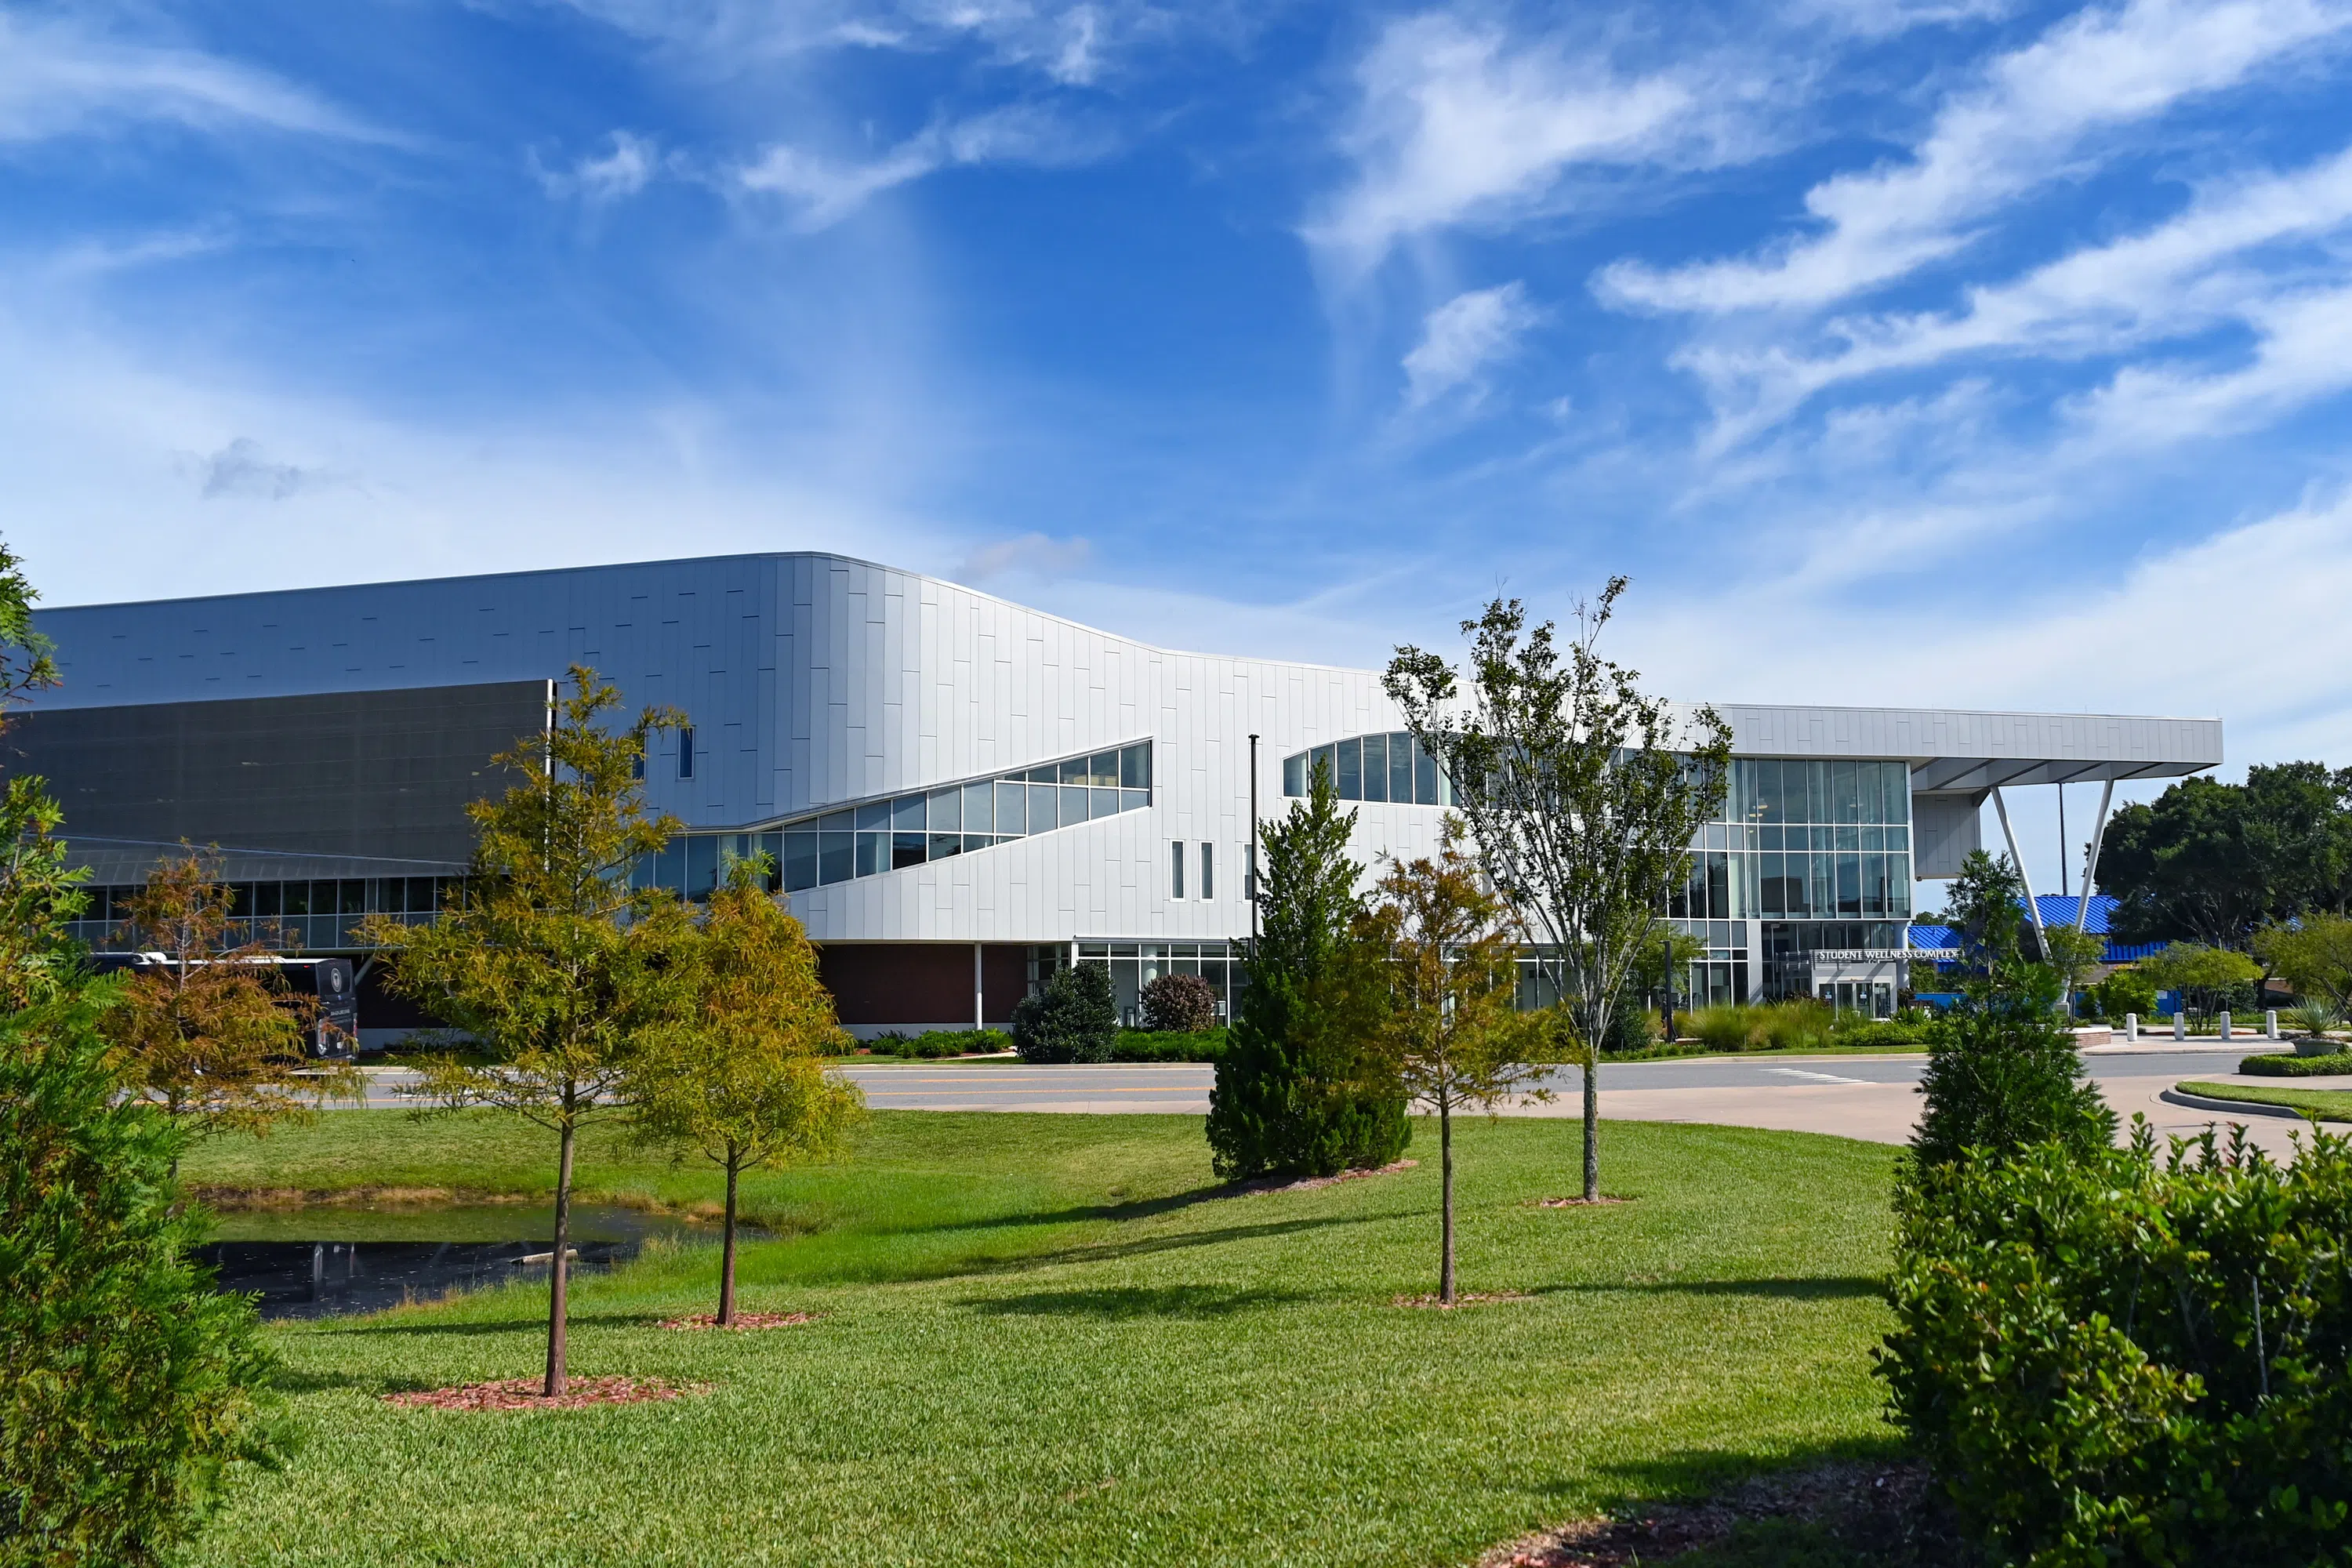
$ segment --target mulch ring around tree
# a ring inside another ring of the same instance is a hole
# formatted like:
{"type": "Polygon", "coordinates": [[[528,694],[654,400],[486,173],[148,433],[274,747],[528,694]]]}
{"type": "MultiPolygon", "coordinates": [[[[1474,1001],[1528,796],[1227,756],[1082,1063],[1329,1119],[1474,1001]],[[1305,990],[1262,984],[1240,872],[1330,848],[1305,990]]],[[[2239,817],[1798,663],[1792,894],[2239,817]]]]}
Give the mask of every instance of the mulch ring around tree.
{"type": "Polygon", "coordinates": [[[1477,1568],[1625,1568],[1674,1562],[1686,1553],[1721,1544],[1744,1524],[1778,1521],[1816,1527],[1868,1561],[1913,1568],[1936,1568],[1960,1561],[1950,1523],[1922,1466],[1908,1462],[1874,1465],[1837,1462],[1794,1472],[1758,1478],[1700,1502],[1654,1505],[1628,1517],[1579,1521],[1494,1548],[1479,1559],[1477,1568]]]}
{"type": "Polygon", "coordinates": [[[1346,1170],[1331,1175],[1292,1180],[1276,1177],[1265,1177],[1234,1184],[1231,1191],[1236,1195],[1263,1195],[1309,1191],[1345,1182],[1396,1173],[1417,1167],[1417,1160],[1404,1159],[1376,1168],[1346,1170]]]}
{"type": "Polygon", "coordinates": [[[384,1403],[408,1407],[470,1411],[517,1411],[564,1409],[672,1400],[708,1391],[709,1384],[674,1384],[659,1379],[604,1376],[568,1378],[563,1394],[551,1397],[541,1394],[542,1379],[531,1377],[383,1394],[384,1403]]]}
{"type": "Polygon", "coordinates": [[[1448,1310],[1475,1306],[1504,1304],[1529,1301],[1535,1299],[1530,1293],[1513,1291],[1491,1292],[1457,1292],[1451,1302],[1443,1300],[1434,1293],[1397,1296],[1391,1303],[1393,1307],[1448,1310]]]}
{"type": "Polygon", "coordinates": [[[751,1331],[799,1326],[816,1321],[821,1314],[803,1311],[782,1312],[750,1312],[739,1311],[731,1323],[720,1325],[713,1313],[694,1313],[684,1317],[662,1321],[658,1326],[664,1330],[688,1331],[720,1329],[730,1331],[751,1331]]]}

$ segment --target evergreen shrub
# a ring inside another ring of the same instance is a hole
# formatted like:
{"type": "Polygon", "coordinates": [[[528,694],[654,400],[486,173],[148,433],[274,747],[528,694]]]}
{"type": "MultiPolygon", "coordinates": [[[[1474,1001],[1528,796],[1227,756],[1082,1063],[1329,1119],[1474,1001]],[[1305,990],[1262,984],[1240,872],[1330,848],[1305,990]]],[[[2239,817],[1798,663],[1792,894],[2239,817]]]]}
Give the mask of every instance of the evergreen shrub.
{"type": "Polygon", "coordinates": [[[1025,1063],[1097,1063],[1109,1060],[1118,1030],[1116,1005],[1108,969],[1101,964],[1080,964],[1056,971],[1041,991],[1026,997],[1016,1006],[1013,1021],[1013,1047],[1025,1063]]]}
{"type": "Polygon", "coordinates": [[[2352,1142],[2317,1133],[2290,1166],[2273,1165],[2237,1138],[2224,1149],[2209,1134],[2159,1160],[2144,1121],[2128,1150],[2041,1144],[1998,1162],[1968,1160],[1917,1170],[1897,1194],[1897,1260],[1889,1292],[1897,1324],[1879,1355],[1895,1417],[1991,1561],[2070,1565],[2228,1563],[2243,1568],[2346,1563],[2352,1483],[2352,1142]]]}
{"type": "Polygon", "coordinates": [[[2038,965],[2002,972],[1995,984],[1979,989],[1942,1020],[1921,1085],[1926,1104],[1910,1149],[1915,1161],[1927,1167],[1953,1163],[1973,1150],[2003,1160],[2034,1144],[2053,1141],[2085,1155],[2106,1150],[2115,1136],[2115,1115],[2085,1075],[2073,1034],[2058,1021],[2055,976],[2038,965]]]}
{"type": "Polygon", "coordinates": [[[0,1565],[151,1564],[194,1534],[239,1463],[276,1461],[283,1440],[264,1394],[272,1369],[248,1298],[219,1294],[186,1254],[201,1238],[200,1213],[182,1206],[173,1171],[186,1135],[152,1106],[127,1098],[95,1027],[97,1008],[87,994],[73,994],[0,1023],[0,1565]]]}

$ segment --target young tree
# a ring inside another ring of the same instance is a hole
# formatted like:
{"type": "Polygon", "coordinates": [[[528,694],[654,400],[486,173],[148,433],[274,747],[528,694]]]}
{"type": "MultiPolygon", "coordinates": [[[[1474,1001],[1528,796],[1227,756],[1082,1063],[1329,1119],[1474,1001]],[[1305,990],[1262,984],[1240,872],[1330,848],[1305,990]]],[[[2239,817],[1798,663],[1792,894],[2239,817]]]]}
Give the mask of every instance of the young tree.
{"type": "Polygon", "coordinates": [[[2332,913],[2312,913],[2292,924],[2268,927],[2255,938],[2255,954],[2284,978],[2301,998],[2322,1000],[2340,1015],[2352,1012],[2352,918],[2332,913]]]}
{"type": "Polygon", "coordinates": [[[2263,973],[2260,965],[2242,952],[2192,942],[2173,942],[2135,965],[2147,982],[2161,990],[2180,992],[2185,1004],[2192,1000],[2205,1005],[2189,1011],[2216,1012],[2213,1004],[2219,994],[2259,979],[2263,973]]]}
{"type": "Polygon", "coordinates": [[[302,1045],[317,1007],[314,999],[289,994],[273,963],[274,945],[263,940],[234,940],[230,889],[217,882],[204,858],[191,852],[156,866],[131,900],[122,933],[143,952],[162,953],[163,961],[131,972],[100,1026],[115,1047],[125,1080],[201,1138],[235,1131],[262,1136],[281,1121],[304,1120],[330,1095],[356,1089],[355,1071],[307,1064],[302,1045]]]}
{"type": "Polygon", "coordinates": [[[1361,922],[1360,866],[1346,854],[1356,814],[1341,814],[1328,768],[1317,766],[1307,798],[1261,830],[1260,933],[1244,961],[1245,984],[1216,1074],[1206,1130],[1217,1173],[1229,1179],[1265,1173],[1324,1176],[1349,1167],[1377,1168],[1398,1157],[1411,1135],[1404,1091],[1376,1046],[1385,1000],[1381,952],[1361,922]]]}
{"type": "Polygon", "coordinates": [[[1436,1112],[1441,1145],[1441,1301],[1450,1305],[1455,1299],[1455,1212],[1452,1118],[1457,1110],[1475,1108],[1489,1111],[1513,1095],[1546,1096],[1537,1085],[1546,1071],[1535,1047],[1549,1033],[1516,1010],[1517,943],[1507,923],[1507,908],[1487,887],[1476,863],[1462,849],[1460,821],[1447,818],[1438,856],[1395,863],[1375,889],[1376,906],[1363,917],[1370,937],[1388,956],[1389,1005],[1381,1021],[1381,1042],[1411,1097],[1436,1112]]]}
{"type": "Polygon", "coordinates": [[[640,1037],[678,1015],[684,914],[667,890],[631,888],[630,868],[638,857],[656,852],[679,825],[648,815],[635,774],[648,731],[680,722],[667,710],[646,709],[634,726],[614,731],[605,721],[620,706],[619,693],[585,667],[573,667],[571,691],[560,700],[545,732],[527,735],[493,761],[521,776],[501,797],[469,805],[478,838],[467,876],[432,924],[415,925],[372,915],[364,929],[390,962],[389,984],[480,1045],[487,1063],[451,1053],[425,1063],[425,1092],[446,1109],[486,1105],[525,1119],[557,1135],[555,1214],[544,1394],[561,1394],[565,1380],[569,1212],[577,1134],[592,1120],[627,1113],[625,1095],[640,1037]]]}
{"type": "Polygon", "coordinates": [[[1996,859],[1982,849],[1969,851],[1946,893],[1946,922],[1960,935],[1963,955],[1979,977],[1989,975],[1998,967],[2021,961],[2026,919],[2022,907],[2023,881],[2006,855],[1996,859]]]}
{"type": "Polygon", "coordinates": [[[1631,973],[1630,985],[1638,993],[1657,999],[1663,1039],[1670,1045],[1677,1038],[1676,1016],[1678,1002],[1692,963],[1705,959],[1707,950],[1705,942],[1687,933],[1661,924],[1638,954],[1631,973]]]}
{"type": "Polygon", "coordinates": [[[2064,924],[2046,928],[2042,936],[2048,963],[2059,978],[2061,1003],[2069,1005],[2087,976],[2097,967],[2105,950],[2106,939],[2064,924]]]}
{"type": "Polygon", "coordinates": [[[1435,654],[1399,647],[1383,682],[1413,735],[1448,773],[1483,866],[1565,1009],[1583,1066],[1583,1190],[1588,1201],[1599,1198],[1597,1060],[1633,968],[1660,924],[1669,889],[1686,877],[1692,839],[1720,811],[1729,763],[1730,730],[1710,707],[1679,717],[1670,704],[1640,690],[1638,674],[1601,657],[1597,644],[1628,581],[1612,578],[1595,605],[1577,606],[1578,632],[1562,647],[1550,622],[1528,631],[1522,603],[1495,599],[1479,620],[1461,625],[1472,654],[1462,676],[1435,654]]]}
{"type": "Polygon", "coordinates": [[[825,1058],[848,1041],[836,1018],[833,998],[818,980],[815,953],[798,921],[765,891],[769,863],[764,857],[732,862],[696,926],[685,977],[691,999],[679,1017],[650,1031],[630,1077],[640,1134],[719,1166],[726,1180],[718,1324],[734,1323],[738,1180],[744,1170],[824,1155],[839,1148],[864,1100],[856,1088],[826,1072],[825,1058]]]}

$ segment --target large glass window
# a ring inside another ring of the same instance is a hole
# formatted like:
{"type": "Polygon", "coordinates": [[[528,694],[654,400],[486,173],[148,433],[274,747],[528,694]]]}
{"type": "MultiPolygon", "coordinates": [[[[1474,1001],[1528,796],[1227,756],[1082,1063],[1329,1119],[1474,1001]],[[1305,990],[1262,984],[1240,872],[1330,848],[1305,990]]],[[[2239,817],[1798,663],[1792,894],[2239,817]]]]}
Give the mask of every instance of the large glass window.
{"type": "MultiPolygon", "coordinates": [[[[889,872],[994,847],[1007,841],[1147,807],[1152,804],[1152,742],[1146,741],[979,779],[856,805],[796,820],[763,833],[685,833],[631,869],[634,885],[667,887],[691,898],[706,898],[733,858],[762,852],[779,862],[771,889],[789,892],[889,872]]],[[[346,896],[331,893],[320,909],[330,913],[346,896]]]]}
{"type": "Polygon", "coordinates": [[[1329,768],[1339,799],[1447,806],[1453,804],[1451,787],[1433,760],[1406,731],[1355,737],[1289,755],[1283,761],[1283,785],[1286,797],[1303,798],[1307,795],[1315,767],[1329,768]]]}

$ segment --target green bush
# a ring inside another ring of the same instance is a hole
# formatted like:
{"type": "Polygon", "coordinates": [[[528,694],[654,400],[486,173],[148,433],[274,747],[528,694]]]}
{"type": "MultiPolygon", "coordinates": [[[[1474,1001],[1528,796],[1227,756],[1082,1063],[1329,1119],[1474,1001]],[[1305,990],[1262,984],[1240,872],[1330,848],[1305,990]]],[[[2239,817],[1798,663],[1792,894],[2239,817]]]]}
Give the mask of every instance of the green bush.
{"type": "Polygon", "coordinates": [[[2126,1014],[2136,1015],[2144,1024],[2157,1016],[2157,988],[2134,969],[2117,969],[2090,992],[2096,995],[2099,1010],[2108,1019],[2119,1023],[2126,1014]]]}
{"type": "Polygon", "coordinates": [[[2021,972],[2024,983],[1979,994],[1947,1016],[1938,1037],[1929,1043],[1929,1060],[1921,1086],[1926,1103],[1911,1147],[1912,1158],[1922,1165],[1950,1164],[1974,1150],[2001,1161],[2036,1144],[2054,1141],[2086,1153],[2107,1148],[2115,1133],[2115,1115],[2085,1075],[2073,1034],[2057,1021],[2055,976],[2036,966],[2021,972]]]}
{"type": "Polygon", "coordinates": [[[2344,1051],[2326,1056],[2300,1057],[2289,1054],[2252,1055],[2242,1060],[2238,1069],[2242,1074],[2269,1077],[2294,1078],[2352,1074],[2352,1051],[2344,1051]]]}
{"type": "Polygon", "coordinates": [[[2318,1133],[2291,1166],[2276,1167],[2238,1139],[2224,1150],[2209,1135],[2159,1161],[2144,1121],[2128,1151],[2036,1146],[2000,1163],[1964,1161],[1922,1171],[1898,1193],[1898,1258],[1889,1292],[1897,1322],[1879,1357],[1895,1417],[1993,1561],[2055,1565],[2228,1563],[2245,1568],[2343,1563],[2352,1489],[2352,1275],[2344,1252],[2352,1229],[2352,1142],[2318,1133]]]}
{"type": "Polygon", "coordinates": [[[1218,999],[1214,988],[1199,974],[1168,973],[1159,975],[1142,988],[1139,999],[1144,1031],[1157,1033],[1200,1032],[1214,1025],[1218,999]]]}
{"type": "Polygon", "coordinates": [[[1226,1047],[1227,1031],[1223,1026],[1196,1031],[1120,1030],[1114,1043],[1109,1059],[1115,1062],[1213,1063],[1221,1059],[1226,1047]]]}
{"type": "Polygon", "coordinates": [[[1041,991],[1024,998],[1016,1007],[1013,1022],[1013,1047],[1024,1061],[1035,1063],[1100,1062],[1108,1060],[1119,1027],[1108,969],[1101,964],[1081,964],[1055,972],[1041,991]]]}
{"type": "Polygon", "coordinates": [[[1012,1036],[1002,1031],[988,1029],[967,1030],[930,1030],[911,1037],[893,1032],[886,1033],[869,1042],[869,1048],[876,1055],[887,1054],[912,1059],[939,1059],[973,1054],[995,1054],[1014,1048],[1012,1036]]]}
{"type": "Polygon", "coordinates": [[[1897,1047],[1930,1044],[1948,1033],[1943,1021],[1918,1009],[1906,1009],[1893,1019],[1869,1019],[1852,1014],[1841,1015],[1832,1028],[1832,1040],[1837,1046],[1853,1047],[1897,1047]]]}
{"type": "Polygon", "coordinates": [[[1662,1036],[1662,1026],[1657,1014],[1644,1002],[1637,998],[1624,998],[1612,1009],[1603,1045],[1604,1055],[1622,1056],[1647,1053],[1659,1045],[1662,1036]]]}
{"type": "Polygon", "coordinates": [[[1727,1052],[1820,1049],[1833,1044],[1833,1010],[1817,1000],[1800,998],[1782,1002],[1744,1005],[1718,1005],[1689,1014],[1688,1032],[1710,1050],[1727,1052]]]}
{"type": "Polygon", "coordinates": [[[186,1137],[154,1108],[122,1098],[86,996],[71,996],[0,1024],[0,1565],[149,1564],[194,1533],[237,1462],[274,1460],[279,1447],[262,1397],[272,1369],[248,1299],[215,1293],[208,1275],[185,1258],[200,1234],[198,1215],[183,1208],[173,1171],[186,1137]]]}

